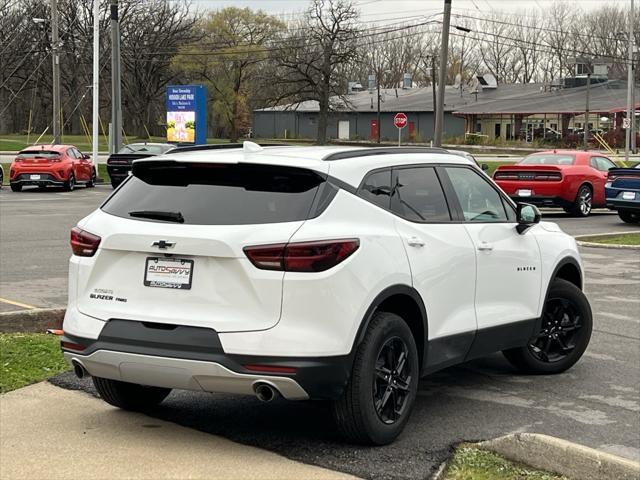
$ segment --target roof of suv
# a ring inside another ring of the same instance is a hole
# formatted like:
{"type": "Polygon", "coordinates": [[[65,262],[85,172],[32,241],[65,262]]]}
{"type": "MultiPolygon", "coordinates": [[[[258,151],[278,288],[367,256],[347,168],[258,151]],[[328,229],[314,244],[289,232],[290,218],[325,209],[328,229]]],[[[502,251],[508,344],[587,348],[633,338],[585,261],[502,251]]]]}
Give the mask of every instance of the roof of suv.
{"type": "Polygon", "coordinates": [[[410,147],[375,148],[336,146],[269,146],[261,147],[249,142],[245,142],[244,148],[203,148],[202,150],[174,151],[148,159],[135,160],[134,163],[165,161],[170,160],[182,162],[207,163],[251,163],[288,166],[304,168],[328,174],[353,186],[358,186],[365,174],[374,169],[397,165],[439,163],[473,165],[472,161],[462,156],[450,153],[444,150],[410,147]]]}

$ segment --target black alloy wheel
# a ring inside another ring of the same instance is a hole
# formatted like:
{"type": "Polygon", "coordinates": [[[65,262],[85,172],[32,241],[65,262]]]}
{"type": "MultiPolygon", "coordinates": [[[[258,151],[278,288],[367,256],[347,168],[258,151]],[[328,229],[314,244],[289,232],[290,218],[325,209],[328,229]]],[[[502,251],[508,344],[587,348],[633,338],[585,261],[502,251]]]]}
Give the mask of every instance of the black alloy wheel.
{"type": "Polygon", "coordinates": [[[543,362],[553,363],[565,359],[576,347],[576,343],[582,327],[582,320],[579,309],[571,300],[564,298],[549,298],[546,303],[542,321],[542,329],[538,336],[528,347],[533,355],[543,362]]]}
{"type": "Polygon", "coordinates": [[[420,369],[418,352],[414,335],[406,322],[399,316],[390,312],[379,311],[374,314],[367,328],[364,338],[357,346],[350,379],[341,397],[332,402],[332,410],[338,431],[348,440],[355,443],[371,445],[386,445],[395,440],[402,431],[409,419],[417,394],[420,369]]]}
{"type": "Polygon", "coordinates": [[[407,361],[409,354],[408,347],[400,337],[394,337],[386,341],[383,345],[376,360],[375,375],[373,387],[373,398],[377,416],[386,424],[393,424],[405,414],[412,382],[415,377],[415,373],[411,371],[411,364],[407,361]]]}
{"type": "Polygon", "coordinates": [[[539,329],[525,346],[504,350],[503,353],[509,362],[522,372],[532,374],[551,374],[564,372],[571,367],[581,358],[589,343],[593,326],[592,313],[588,300],[579,287],[563,279],[555,279],[551,283],[540,321],[539,329]]]}

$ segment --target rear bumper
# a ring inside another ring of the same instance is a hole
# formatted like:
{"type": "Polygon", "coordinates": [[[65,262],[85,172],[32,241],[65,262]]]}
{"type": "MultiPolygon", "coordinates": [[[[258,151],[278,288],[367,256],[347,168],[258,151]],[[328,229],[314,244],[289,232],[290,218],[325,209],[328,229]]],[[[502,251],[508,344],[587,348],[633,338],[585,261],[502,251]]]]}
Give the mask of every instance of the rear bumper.
{"type": "Polygon", "coordinates": [[[620,210],[620,209],[629,211],[640,212],[640,201],[634,200],[625,200],[611,199],[609,198],[605,201],[608,208],[616,210],[620,210]]]}
{"type": "Polygon", "coordinates": [[[63,185],[65,181],[51,174],[47,173],[42,173],[34,172],[32,173],[26,173],[16,174],[10,181],[11,184],[32,185],[39,185],[43,184],[52,185],[63,185]],[[40,175],[41,179],[31,179],[31,175],[40,175]]]}
{"type": "Polygon", "coordinates": [[[514,202],[527,203],[535,205],[541,207],[548,207],[567,208],[572,206],[572,202],[558,196],[535,196],[527,197],[510,195],[510,197],[514,202]]]}
{"type": "Polygon", "coordinates": [[[89,355],[81,355],[65,351],[64,356],[67,361],[81,364],[90,375],[138,384],[177,389],[237,394],[254,395],[255,384],[266,383],[278,390],[283,397],[289,400],[305,400],[310,397],[294,378],[237,373],[216,362],[212,362],[135,354],[104,350],[99,350],[89,355]]]}
{"type": "Polygon", "coordinates": [[[66,360],[79,362],[91,375],[145,385],[192,390],[253,395],[255,382],[271,383],[285,398],[292,400],[311,399],[335,399],[341,395],[349,379],[352,361],[351,355],[323,357],[283,357],[229,354],[224,351],[217,333],[212,329],[198,327],[152,324],[135,321],[114,319],[106,322],[97,339],[85,338],[65,333],[62,341],[82,345],[84,350],[62,348],[66,360]],[[283,367],[294,370],[289,373],[281,373],[283,367]],[[256,371],[256,364],[263,371],[256,371]]]}

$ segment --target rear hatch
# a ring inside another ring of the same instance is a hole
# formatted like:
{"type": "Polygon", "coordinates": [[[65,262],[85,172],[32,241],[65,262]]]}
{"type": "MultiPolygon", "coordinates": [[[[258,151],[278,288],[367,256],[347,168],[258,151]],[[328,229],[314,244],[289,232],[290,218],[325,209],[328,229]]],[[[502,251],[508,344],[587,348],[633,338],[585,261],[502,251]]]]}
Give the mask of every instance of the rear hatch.
{"type": "Polygon", "coordinates": [[[85,314],[105,320],[114,318],[208,327],[221,332],[268,329],[279,321],[284,271],[258,270],[242,251],[245,246],[286,243],[315,209],[316,196],[325,183],[322,172],[286,166],[238,163],[223,164],[147,161],[134,163],[134,174],[81,228],[102,238],[88,275],[78,282],[78,309],[85,314]]]}

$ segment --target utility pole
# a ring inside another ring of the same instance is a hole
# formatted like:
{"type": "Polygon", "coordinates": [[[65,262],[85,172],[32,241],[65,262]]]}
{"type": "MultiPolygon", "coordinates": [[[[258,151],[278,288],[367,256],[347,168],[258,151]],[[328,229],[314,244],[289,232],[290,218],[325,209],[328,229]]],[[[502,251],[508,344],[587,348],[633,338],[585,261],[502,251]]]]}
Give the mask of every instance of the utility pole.
{"type": "Polygon", "coordinates": [[[588,150],[589,123],[590,96],[591,70],[592,67],[590,59],[587,66],[588,70],[587,72],[586,105],[585,111],[584,134],[584,151],[588,150]]]}
{"type": "Polygon", "coordinates": [[[110,0],[111,26],[112,58],[111,64],[112,68],[112,117],[111,146],[114,153],[120,151],[122,144],[122,122],[121,99],[120,51],[120,37],[118,11],[118,0],[110,0]]]}
{"type": "Polygon", "coordinates": [[[451,6],[452,0],[444,0],[444,12],[440,60],[440,67],[439,76],[437,109],[435,122],[434,145],[439,148],[442,144],[442,140],[444,119],[444,111],[445,89],[448,49],[449,31],[451,12],[451,6]]]}
{"type": "Polygon", "coordinates": [[[629,152],[631,144],[632,125],[636,119],[632,118],[633,96],[633,67],[634,23],[634,0],[630,0],[631,6],[629,16],[628,52],[627,79],[627,110],[626,114],[628,126],[625,132],[625,162],[629,161],[629,152]]]}
{"type": "Polygon", "coordinates": [[[98,156],[99,114],[99,8],[100,0],[93,0],[93,80],[92,85],[93,101],[92,124],[92,162],[97,171],[98,156]]]}
{"type": "Polygon", "coordinates": [[[53,104],[53,144],[60,144],[61,140],[60,109],[60,75],[59,50],[58,17],[57,0],[51,0],[51,24],[52,32],[51,36],[52,42],[52,56],[53,78],[52,84],[53,88],[52,94],[53,104]]]}
{"type": "Polygon", "coordinates": [[[376,73],[377,95],[377,120],[376,139],[378,144],[380,143],[381,139],[381,134],[380,129],[381,131],[380,118],[381,118],[380,111],[380,105],[381,101],[380,92],[380,77],[379,72],[376,73]]]}
{"type": "MultiPolygon", "coordinates": [[[[431,55],[431,72],[433,103],[433,114],[435,119],[437,113],[437,106],[436,83],[436,60],[435,55],[431,55]]],[[[434,137],[435,139],[435,132],[434,137]]],[[[434,127],[435,130],[435,124],[434,127]]]]}

